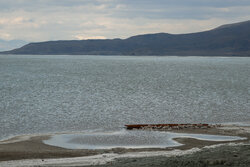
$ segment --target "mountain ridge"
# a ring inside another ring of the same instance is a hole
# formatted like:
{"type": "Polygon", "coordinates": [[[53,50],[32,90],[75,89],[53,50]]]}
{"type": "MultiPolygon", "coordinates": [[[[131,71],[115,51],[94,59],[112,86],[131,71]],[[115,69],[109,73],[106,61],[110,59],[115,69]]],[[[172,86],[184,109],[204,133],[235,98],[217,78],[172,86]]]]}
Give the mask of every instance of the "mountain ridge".
{"type": "Polygon", "coordinates": [[[181,56],[245,56],[250,57],[250,21],[240,22],[241,23],[228,24],[220,26],[211,30],[200,32],[185,34],[173,34],[165,33],[145,34],[134,36],[124,39],[101,39],[79,40],[69,40],[49,41],[33,43],[30,43],[20,48],[5,52],[0,52],[3,54],[32,54],[47,55],[66,55],[70,54],[75,55],[147,55],[155,55],[168,56],[172,55],[181,56]]]}

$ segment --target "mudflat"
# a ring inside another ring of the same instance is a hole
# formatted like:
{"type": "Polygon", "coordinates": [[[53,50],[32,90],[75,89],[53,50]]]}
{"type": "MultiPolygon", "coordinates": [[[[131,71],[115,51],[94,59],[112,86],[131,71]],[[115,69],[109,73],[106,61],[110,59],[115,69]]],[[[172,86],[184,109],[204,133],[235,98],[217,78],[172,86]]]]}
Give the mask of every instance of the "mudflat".
{"type": "MultiPolygon", "coordinates": [[[[160,154],[134,158],[124,156],[115,160],[107,160],[102,166],[155,166],[164,166],[168,165],[173,166],[192,166],[231,165],[249,165],[250,160],[250,127],[246,126],[230,125],[222,125],[224,126],[204,129],[189,129],[171,130],[172,132],[183,133],[211,134],[216,135],[223,135],[238,136],[246,138],[245,140],[227,142],[223,141],[208,141],[189,138],[176,138],[175,140],[184,145],[178,147],[168,148],[153,148],[133,149],[117,148],[102,150],[90,150],[82,149],[78,150],[61,148],[44,144],[43,141],[51,137],[51,135],[33,136],[21,136],[0,142],[0,164],[3,163],[14,160],[36,159],[42,161],[53,158],[61,158],[59,159],[78,157],[91,157],[95,155],[107,155],[111,154],[124,155],[129,153],[152,152],[169,152],[177,150],[187,151],[197,147],[200,151],[188,154],[182,155],[175,154],[167,156],[163,156],[160,154]],[[221,146],[213,147],[219,144],[221,146]]],[[[76,165],[73,163],[67,165],[69,166],[76,165]]],[[[81,165],[79,162],[77,166],[81,165]]],[[[97,165],[95,162],[93,165],[97,165]]]]}
{"type": "Polygon", "coordinates": [[[171,167],[208,167],[213,166],[219,167],[223,166],[244,167],[248,167],[250,164],[250,145],[224,145],[219,147],[213,148],[204,148],[200,151],[196,152],[192,154],[188,154],[184,155],[167,157],[161,156],[152,157],[136,158],[122,158],[118,159],[114,162],[103,165],[98,165],[98,167],[106,167],[110,166],[117,167],[164,167],[168,166],[171,167]]]}

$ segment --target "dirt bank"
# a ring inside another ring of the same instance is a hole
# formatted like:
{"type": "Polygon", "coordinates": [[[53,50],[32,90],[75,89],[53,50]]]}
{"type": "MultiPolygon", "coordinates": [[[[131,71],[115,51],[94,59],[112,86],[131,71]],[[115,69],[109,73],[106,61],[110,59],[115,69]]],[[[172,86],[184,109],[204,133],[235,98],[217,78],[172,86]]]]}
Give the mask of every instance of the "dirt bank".
{"type": "Polygon", "coordinates": [[[127,158],[117,159],[116,161],[103,165],[98,165],[98,167],[135,167],[211,167],[231,166],[236,167],[246,167],[250,166],[250,145],[231,146],[223,146],[215,148],[203,148],[202,151],[196,152],[196,153],[179,156],[166,157],[160,156],[155,157],[133,158],[127,158]]]}

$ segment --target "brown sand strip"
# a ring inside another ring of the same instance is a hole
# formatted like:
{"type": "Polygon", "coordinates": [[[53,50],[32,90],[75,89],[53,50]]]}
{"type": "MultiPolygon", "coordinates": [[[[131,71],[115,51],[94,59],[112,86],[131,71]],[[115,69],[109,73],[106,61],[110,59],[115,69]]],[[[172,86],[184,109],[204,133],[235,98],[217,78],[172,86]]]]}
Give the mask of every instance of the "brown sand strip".
{"type": "MultiPolygon", "coordinates": [[[[151,151],[155,151],[172,150],[176,148],[169,148],[163,149],[155,148],[133,149],[117,148],[106,150],[77,150],[65,149],[44,144],[42,141],[47,139],[51,136],[38,136],[36,137],[32,137],[28,140],[16,142],[11,142],[11,139],[3,144],[2,145],[0,141],[0,161],[14,160],[27,159],[35,159],[56,158],[77,157],[94,155],[106,153],[121,153],[132,152],[151,151]]],[[[236,136],[247,137],[248,139],[244,141],[234,141],[234,143],[238,143],[242,142],[249,143],[250,133],[245,133],[243,129],[247,127],[238,127],[242,129],[241,130],[234,128],[223,129],[219,128],[199,129],[192,129],[172,130],[171,132],[189,133],[193,133],[221,135],[227,135],[236,136]]],[[[186,145],[178,147],[178,149],[187,150],[196,147],[200,148],[211,145],[223,143],[227,143],[229,142],[224,142],[204,141],[195,139],[187,138],[178,138],[174,140],[186,145]]]]}

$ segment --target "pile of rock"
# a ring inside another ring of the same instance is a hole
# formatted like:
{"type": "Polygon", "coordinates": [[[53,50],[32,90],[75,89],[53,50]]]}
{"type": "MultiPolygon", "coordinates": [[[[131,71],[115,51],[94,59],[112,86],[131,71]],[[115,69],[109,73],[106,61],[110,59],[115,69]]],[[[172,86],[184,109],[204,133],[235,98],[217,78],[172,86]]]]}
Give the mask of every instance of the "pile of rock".
{"type": "Polygon", "coordinates": [[[222,125],[218,124],[213,124],[215,125],[209,124],[161,124],[163,125],[159,124],[147,124],[149,125],[144,125],[139,127],[129,128],[130,129],[134,129],[151,130],[156,130],[154,129],[161,130],[173,130],[190,129],[206,129],[215,127],[219,127],[222,125]]]}

